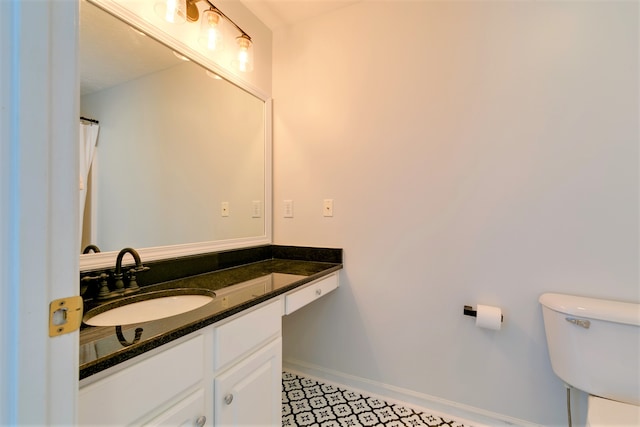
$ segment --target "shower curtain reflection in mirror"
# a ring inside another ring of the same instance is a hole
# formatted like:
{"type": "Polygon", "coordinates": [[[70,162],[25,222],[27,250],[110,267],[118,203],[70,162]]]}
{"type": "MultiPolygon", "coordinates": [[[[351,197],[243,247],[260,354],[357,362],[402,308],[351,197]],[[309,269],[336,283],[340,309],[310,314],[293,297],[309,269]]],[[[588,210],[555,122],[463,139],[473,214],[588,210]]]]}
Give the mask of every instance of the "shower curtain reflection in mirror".
{"type": "Polygon", "coordinates": [[[79,169],[80,173],[79,180],[79,189],[80,193],[79,202],[79,221],[80,251],[85,246],[91,243],[92,233],[86,231],[86,227],[93,228],[91,224],[87,224],[85,218],[90,218],[91,214],[91,210],[85,208],[87,204],[87,194],[90,193],[90,174],[96,151],[99,129],[98,123],[89,123],[81,122],[79,126],[79,169]]]}

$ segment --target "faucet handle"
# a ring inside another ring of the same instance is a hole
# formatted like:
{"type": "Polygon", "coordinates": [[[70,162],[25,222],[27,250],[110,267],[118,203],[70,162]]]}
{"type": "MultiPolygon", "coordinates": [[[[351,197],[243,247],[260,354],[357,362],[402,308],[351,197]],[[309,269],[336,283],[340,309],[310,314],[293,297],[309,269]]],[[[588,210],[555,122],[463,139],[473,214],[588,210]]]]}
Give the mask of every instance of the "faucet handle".
{"type": "Polygon", "coordinates": [[[124,290],[123,274],[121,273],[114,273],[113,276],[115,281],[114,284],[114,292],[120,292],[124,290]]]}
{"type": "Polygon", "coordinates": [[[127,291],[135,291],[139,289],[136,278],[136,274],[142,272],[150,270],[150,268],[141,264],[133,268],[132,268],[128,270],[129,282],[127,286],[127,291]]]}
{"type": "Polygon", "coordinates": [[[100,288],[98,294],[98,299],[102,299],[106,298],[109,294],[110,292],[108,284],[108,277],[109,277],[107,273],[101,273],[99,277],[101,281],[100,286],[100,288]]]}
{"type": "Polygon", "coordinates": [[[85,293],[89,284],[90,283],[99,281],[99,286],[98,290],[97,295],[99,299],[103,299],[109,295],[110,289],[109,291],[108,280],[109,276],[105,271],[96,275],[88,275],[81,277],[81,283],[88,282],[81,290],[81,294],[85,293]]]}
{"type": "Polygon", "coordinates": [[[103,274],[95,275],[90,275],[82,276],[80,280],[82,281],[80,282],[90,282],[103,279],[102,278],[102,275],[106,273],[101,273],[103,274]]]}
{"type": "Polygon", "coordinates": [[[136,278],[135,274],[140,270],[132,268],[128,271],[129,275],[129,282],[127,288],[127,290],[132,291],[139,289],[136,278]]]}

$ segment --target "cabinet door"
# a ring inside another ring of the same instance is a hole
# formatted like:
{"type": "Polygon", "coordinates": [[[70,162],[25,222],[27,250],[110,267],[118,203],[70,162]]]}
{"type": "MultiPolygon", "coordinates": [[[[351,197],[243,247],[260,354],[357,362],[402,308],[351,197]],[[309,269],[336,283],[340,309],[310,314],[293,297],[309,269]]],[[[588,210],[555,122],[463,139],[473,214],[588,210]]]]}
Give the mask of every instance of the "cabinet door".
{"type": "Polygon", "coordinates": [[[214,381],[214,414],[216,427],[223,426],[276,426],[281,425],[281,399],[282,339],[278,338],[217,376],[214,381]]]}
{"type": "Polygon", "coordinates": [[[179,426],[181,427],[186,426],[202,427],[206,425],[212,425],[212,421],[208,421],[205,415],[205,393],[202,388],[191,395],[170,408],[160,415],[144,425],[149,426],[170,426],[174,427],[179,426]]]}

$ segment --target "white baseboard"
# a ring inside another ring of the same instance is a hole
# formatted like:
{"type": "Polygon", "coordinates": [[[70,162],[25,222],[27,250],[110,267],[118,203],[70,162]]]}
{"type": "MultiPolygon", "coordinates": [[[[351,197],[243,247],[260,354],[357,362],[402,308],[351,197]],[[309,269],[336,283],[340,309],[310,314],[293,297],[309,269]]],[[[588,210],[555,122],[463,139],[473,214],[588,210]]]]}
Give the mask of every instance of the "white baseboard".
{"type": "Polygon", "coordinates": [[[293,359],[283,359],[284,370],[292,373],[298,374],[375,397],[388,402],[398,404],[412,409],[477,427],[515,426],[520,427],[540,427],[540,425],[516,418],[447,400],[391,385],[374,381],[293,359]]]}

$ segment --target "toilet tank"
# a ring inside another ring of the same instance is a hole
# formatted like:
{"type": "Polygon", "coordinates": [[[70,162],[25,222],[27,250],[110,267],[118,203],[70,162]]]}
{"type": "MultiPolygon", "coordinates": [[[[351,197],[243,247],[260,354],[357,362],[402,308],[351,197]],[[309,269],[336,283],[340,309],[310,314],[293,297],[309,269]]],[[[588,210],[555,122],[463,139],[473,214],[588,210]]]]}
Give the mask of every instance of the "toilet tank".
{"type": "Polygon", "coordinates": [[[554,373],[569,385],[593,395],[636,405],[640,405],[640,304],[614,301],[545,292],[539,299],[542,309],[549,354],[554,373]]]}

